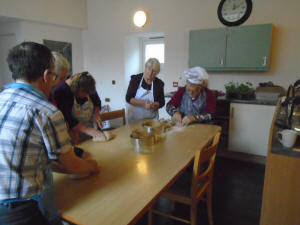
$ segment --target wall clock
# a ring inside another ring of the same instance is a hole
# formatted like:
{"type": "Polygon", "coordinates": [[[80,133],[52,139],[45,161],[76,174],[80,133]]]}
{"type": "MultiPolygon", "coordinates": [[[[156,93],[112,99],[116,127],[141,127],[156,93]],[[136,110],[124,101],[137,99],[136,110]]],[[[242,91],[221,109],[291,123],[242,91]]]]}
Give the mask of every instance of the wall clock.
{"type": "Polygon", "coordinates": [[[221,0],[218,7],[218,12],[217,10],[219,20],[225,25],[228,26],[237,26],[245,22],[249,17],[251,13],[252,9],[252,0],[221,0]]]}

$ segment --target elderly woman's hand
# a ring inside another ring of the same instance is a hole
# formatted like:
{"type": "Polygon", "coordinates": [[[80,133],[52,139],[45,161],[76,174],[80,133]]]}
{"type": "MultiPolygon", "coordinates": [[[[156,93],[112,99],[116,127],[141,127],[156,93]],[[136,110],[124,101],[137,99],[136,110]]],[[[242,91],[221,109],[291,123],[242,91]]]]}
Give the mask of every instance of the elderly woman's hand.
{"type": "Polygon", "coordinates": [[[193,116],[185,116],[182,120],[182,121],[181,125],[184,126],[186,126],[191,123],[195,121],[195,117],[193,116]]]}
{"type": "Polygon", "coordinates": [[[180,112],[176,112],[174,113],[172,118],[180,124],[182,123],[182,117],[180,112]]]}
{"type": "Polygon", "coordinates": [[[157,110],[159,107],[159,102],[153,102],[152,104],[151,102],[150,108],[153,110],[157,110]]]}
{"type": "Polygon", "coordinates": [[[144,108],[146,109],[150,109],[151,108],[151,104],[153,104],[148,100],[144,102],[144,108]]]}

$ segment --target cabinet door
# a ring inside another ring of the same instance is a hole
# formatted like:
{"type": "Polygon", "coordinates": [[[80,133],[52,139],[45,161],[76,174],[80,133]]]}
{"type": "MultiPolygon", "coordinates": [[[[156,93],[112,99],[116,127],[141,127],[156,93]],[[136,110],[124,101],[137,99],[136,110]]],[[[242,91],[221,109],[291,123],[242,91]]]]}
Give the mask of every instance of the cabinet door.
{"type": "Polygon", "coordinates": [[[225,63],[226,35],[226,29],[209,29],[205,30],[198,30],[190,31],[189,50],[189,67],[200,66],[206,68],[204,69],[210,70],[213,68],[220,68],[224,67],[225,63]]]}
{"type": "Polygon", "coordinates": [[[229,141],[228,146],[229,150],[234,151],[257,155],[266,156],[267,154],[268,145],[269,129],[270,129],[273,116],[275,110],[275,106],[261,105],[248,104],[230,103],[230,113],[229,136],[229,141]]]}
{"type": "Polygon", "coordinates": [[[226,57],[226,67],[244,70],[262,70],[264,71],[269,69],[269,61],[271,36],[272,28],[272,24],[263,24],[261,25],[257,25],[237,27],[228,28],[227,44],[226,57]]]}

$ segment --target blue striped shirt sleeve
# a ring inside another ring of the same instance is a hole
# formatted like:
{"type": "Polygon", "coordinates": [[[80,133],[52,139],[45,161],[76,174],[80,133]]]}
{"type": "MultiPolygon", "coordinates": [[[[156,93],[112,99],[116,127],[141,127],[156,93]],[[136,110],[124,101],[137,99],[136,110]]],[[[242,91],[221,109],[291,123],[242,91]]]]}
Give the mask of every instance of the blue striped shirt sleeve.
{"type": "Polygon", "coordinates": [[[67,131],[66,123],[64,119],[63,114],[59,111],[58,111],[52,115],[51,116],[51,117],[46,116],[46,122],[43,128],[42,133],[43,140],[48,154],[49,159],[57,160],[59,155],[67,152],[72,148],[71,141],[71,140],[67,131]]]}

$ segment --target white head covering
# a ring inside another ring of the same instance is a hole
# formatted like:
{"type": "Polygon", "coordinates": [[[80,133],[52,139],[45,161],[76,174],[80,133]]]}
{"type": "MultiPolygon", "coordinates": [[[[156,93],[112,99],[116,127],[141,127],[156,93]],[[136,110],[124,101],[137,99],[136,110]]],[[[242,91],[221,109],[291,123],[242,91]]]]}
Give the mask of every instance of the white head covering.
{"type": "Polygon", "coordinates": [[[202,84],[205,79],[206,81],[209,77],[209,76],[204,68],[200,67],[192,67],[194,68],[190,68],[188,71],[184,71],[184,75],[186,76],[187,81],[193,84],[202,84]]]}

